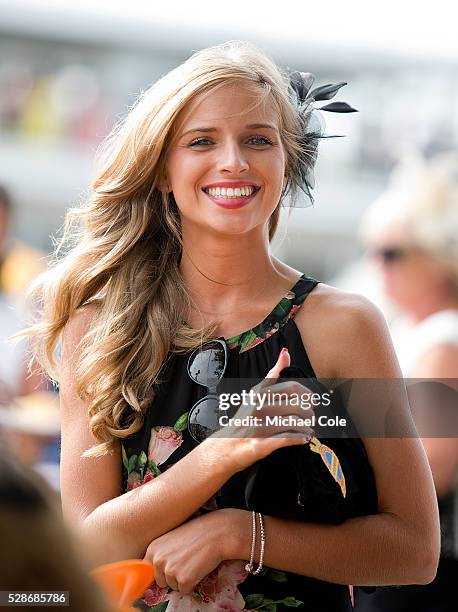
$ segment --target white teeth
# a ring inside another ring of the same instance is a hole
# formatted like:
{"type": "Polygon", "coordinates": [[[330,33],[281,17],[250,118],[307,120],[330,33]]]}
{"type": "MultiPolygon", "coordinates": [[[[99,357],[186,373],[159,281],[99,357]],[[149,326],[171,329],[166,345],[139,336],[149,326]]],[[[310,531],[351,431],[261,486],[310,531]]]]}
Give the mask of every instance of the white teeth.
{"type": "Polygon", "coordinates": [[[237,197],[248,196],[252,195],[256,188],[253,186],[245,186],[247,187],[235,188],[226,188],[222,187],[208,188],[204,189],[205,192],[214,197],[231,198],[237,197]]]}

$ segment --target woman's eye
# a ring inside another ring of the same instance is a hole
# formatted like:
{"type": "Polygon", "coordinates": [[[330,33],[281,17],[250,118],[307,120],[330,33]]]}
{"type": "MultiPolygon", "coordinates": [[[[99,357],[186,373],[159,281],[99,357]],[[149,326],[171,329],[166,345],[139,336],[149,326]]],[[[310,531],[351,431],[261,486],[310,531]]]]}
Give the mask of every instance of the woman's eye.
{"type": "Polygon", "coordinates": [[[249,143],[256,145],[269,145],[273,144],[271,140],[264,136],[254,136],[249,139],[249,143]]]}
{"type": "Polygon", "coordinates": [[[208,139],[204,138],[198,138],[194,140],[189,144],[190,147],[199,146],[206,146],[212,144],[212,141],[208,139]]]}
{"type": "MultiPolygon", "coordinates": [[[[274,144],[271,140],[264,136],[253,136],[248,139],[248,143],[251,145],[260,146],[266,146],[274,144]]],[[[207,138],[199,137],[192,141],[188,146],[191,147],[205,147],[214,144],[214,141],[207,138]]]]}

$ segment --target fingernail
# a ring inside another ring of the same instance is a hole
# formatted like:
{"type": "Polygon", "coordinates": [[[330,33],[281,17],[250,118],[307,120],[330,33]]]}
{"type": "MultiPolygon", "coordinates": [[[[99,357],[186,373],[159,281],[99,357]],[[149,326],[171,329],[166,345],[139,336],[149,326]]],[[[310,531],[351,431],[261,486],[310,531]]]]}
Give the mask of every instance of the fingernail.
{"type": "Polygon", "coordinates": [[[280,355],[288,354],[288,349],[286,348],[282,348],[281,353],[280,351],[280,355]]]}

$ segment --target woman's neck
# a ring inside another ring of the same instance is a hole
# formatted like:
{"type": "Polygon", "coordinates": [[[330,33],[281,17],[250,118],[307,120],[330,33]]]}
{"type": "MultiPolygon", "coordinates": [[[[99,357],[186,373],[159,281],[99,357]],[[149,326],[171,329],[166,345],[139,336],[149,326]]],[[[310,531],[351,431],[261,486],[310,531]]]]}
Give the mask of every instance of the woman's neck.
{"type": "Polygon", "coordinates": [[[203,312],[216,315],[246,307],[260,296],[282,284],[288,285],[292,277],[287,267],[270,254],[268,241],[259,231],[237,236],[232,236],[183,233],[183,253],[180,265],[180,270],[194,306],[203,312]]]}
{"type": "Polygon", "coordinates": [[[458,300],[453,296],[438,298],[432,295],[429,300],[424,300],[417,304],[416,308],[411,310],[408,316],[410,321],[413,325],[417,325],[430,316],[436,313],[446,310],[458,310],[458,300]]]}

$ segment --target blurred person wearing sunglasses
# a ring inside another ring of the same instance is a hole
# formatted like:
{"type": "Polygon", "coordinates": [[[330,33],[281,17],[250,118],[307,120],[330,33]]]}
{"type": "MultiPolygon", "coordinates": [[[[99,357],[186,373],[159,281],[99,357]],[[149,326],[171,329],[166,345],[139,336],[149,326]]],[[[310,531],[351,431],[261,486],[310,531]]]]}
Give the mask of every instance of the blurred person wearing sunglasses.
{"type": "MultiPolygon", "coordinates": [[[[137,606],[147,610],[238,610],[317,606],[334,612],[351,610],[351,585],[423,583],[434,578],[439,550],[438,520],[433,485],[421,445],[413,439],[335,441],[336,449],[321,444],[304,425],[281,425],[255,432],[255,426],[234,424],[223,432],[217,428],[215,393],[223,378],[251,378],[264,390],[271,380],[288,398],[264,407],[266,412],[297,416],[304,412],[289,400],[293,394],[308,388],[290,379],[274,383],[290,367],[312,379],[362,377],[396,378],[400,373],[382,316],[366,299],[331,288],[284,264],[269,251],[283,203],[297,201],[301,191],[310,196],[320,125],[313,104],[332,98],[344,83],[312,89],[313,75],[294,72],[287,78],[263,52],[237,41],[202,50],[151,86],[110,137],[87,205],[69,211],[66,237],[74,246],[36,286],[35,297],[45,310],[32,331],[37,353],[49,374],[60,381],[62,421],[61,485],[64,513],[99,550],[94,564],[145,556],[155,565],[156,579],[137,606]],[[265,551],[258,551],[253,510],[248,501],[253,465],[257,464],[253,493],[263,498],[257,515],[265,511],[265,551]],[[330,509],[344,505],[340,515],[323,524],[330,509]],[[314,466],[295,472],[290,461],[293,450],[300,466],[314,466]],[[62,338],[61,360],[55,364],[54,351],[62,338]],[[319,502],[309,491],[324,492],[328,502],[319,502]]],[[[354,109],[336,101],[321,110],[347,112],[354,109]]],[[[257,408],[249,403],[236,412],[254,416],[257,408]]]]}
{"type": "Polygon", "coordinates": [[[25,591],[39,591],[45,593],[55,591],[69,591],[69,609],[81,612],[108,612],[109,608],[99,592],[96,585],[86,572],[79,555],[78,545],[64,524],[58,496],[38,474],[7,453],[0,440],[0,589],[11,593],[25,591]]]}
{"type": "MultiPolygon", "coordinates": [[[[404,377],[426,379],[447,379],[449,387],[457,389],[458,367],[458,153],[439,153],[429,160],[413,154],[405,157],[394,171],[388,188],[368,210],[362,224],[362,234],[381,276],[384,292],[402,314],[393,324],[393,339],[404,377]]],[[[423,442],[431,467],[439,502],[442,540],[440,561],[436,579],[429,585],[380,590],[364,600],[358,610],[372,612],[383,610],[392,612],[413,610],[438,612],[456,609],[458,599],[458,442],[455,434],[448,437],[424,437],[423,442]]],[[[438,401],[436,393],[428,395],[428,411],[444,411],[445,406],[438,401]]],[[[413,401],[412,408],[420,428],[423,423],[413,401]]],[[[454,408],[456,414],[456,398],[454,408]]]]}

